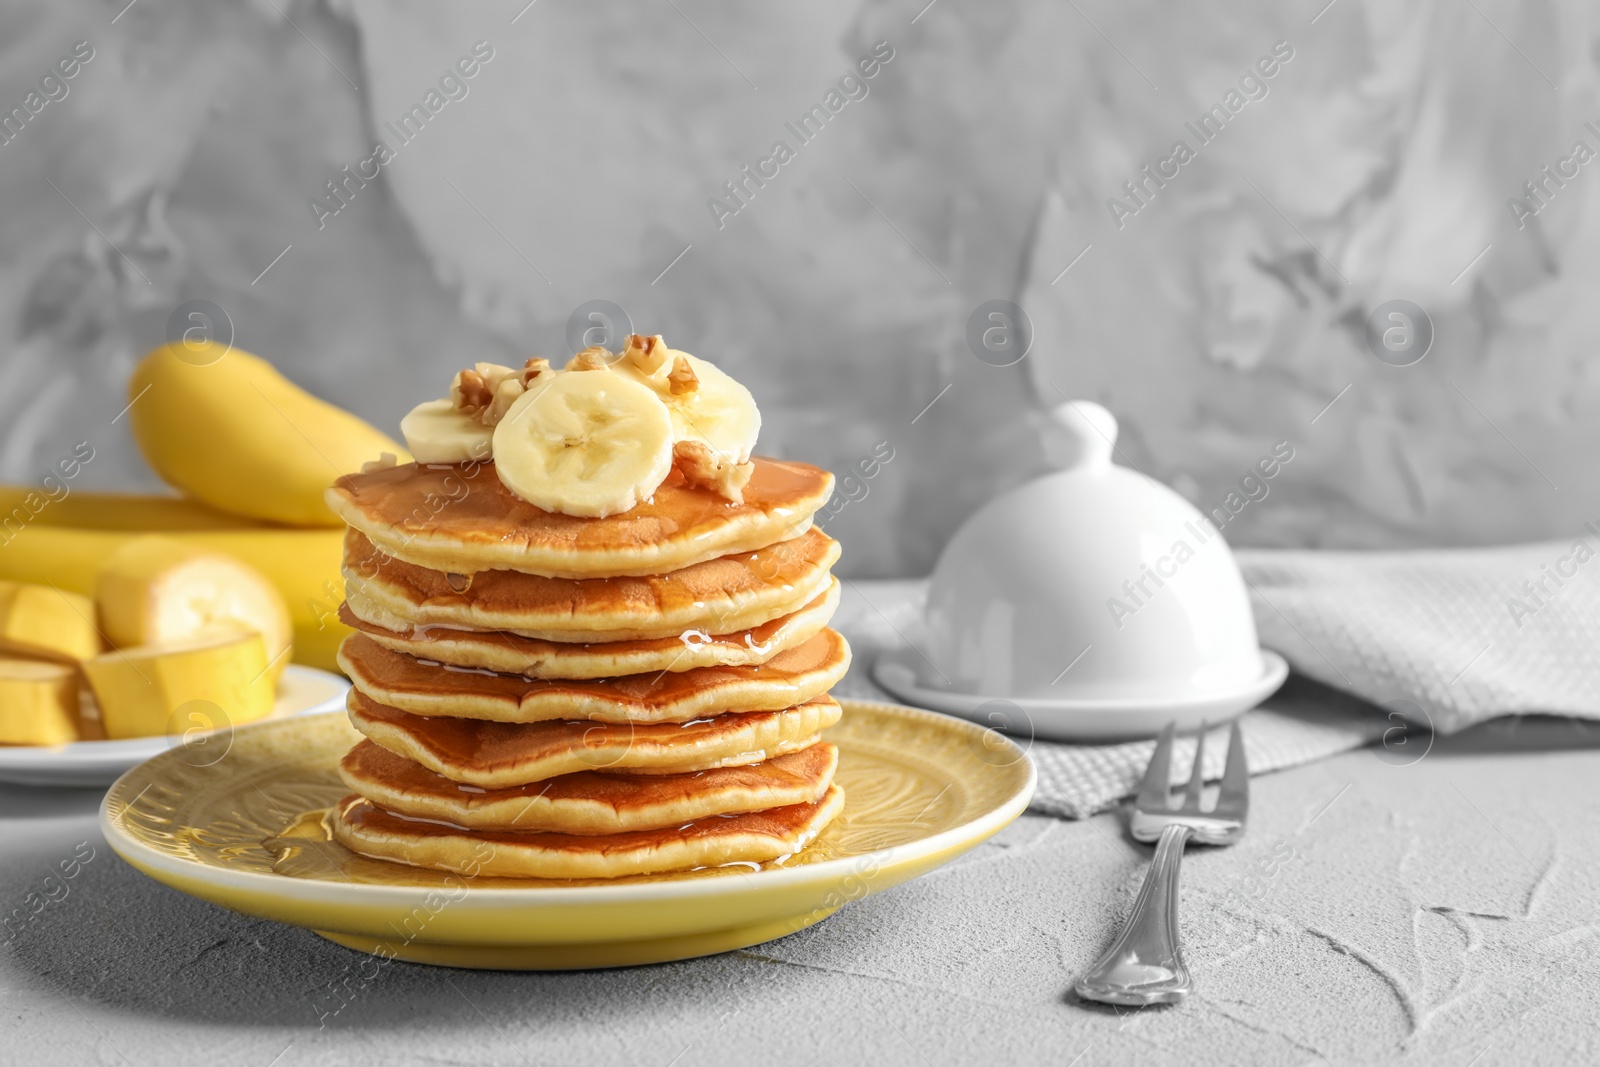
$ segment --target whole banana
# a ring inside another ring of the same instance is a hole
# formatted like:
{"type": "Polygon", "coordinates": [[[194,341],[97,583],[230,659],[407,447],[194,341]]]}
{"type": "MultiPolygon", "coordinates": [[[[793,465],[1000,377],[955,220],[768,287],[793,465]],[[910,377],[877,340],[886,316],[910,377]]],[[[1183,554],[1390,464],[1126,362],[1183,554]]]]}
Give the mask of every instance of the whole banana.
{"type": "Polygon", "coordinates": [[[164,481],[200,501],[232,514],[293,525],[334,527],[342,525],[323,502],[323,491],[337,479],[388,453],[407,463],[410,457],[402,447],[358,417],[316,397],[286,379],[269,362],[240,349],[178,343],[155,349],[136,366],[129,382],[130,413],[134,435],[147,460],[164,481]]]}

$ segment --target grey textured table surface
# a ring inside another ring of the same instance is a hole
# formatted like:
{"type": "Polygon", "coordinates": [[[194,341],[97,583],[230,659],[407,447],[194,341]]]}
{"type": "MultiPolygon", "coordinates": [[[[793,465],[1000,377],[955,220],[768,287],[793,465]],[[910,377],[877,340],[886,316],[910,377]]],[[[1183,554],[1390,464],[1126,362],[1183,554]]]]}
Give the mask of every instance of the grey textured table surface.
{"type": "Polygon", "coordinates": [[[1600,1051],[1600,727],[1561,720],[1499,721],[1438,742],[1422,762],[1399,768],[1364,750],[1255,780],[1250,834],[1232,850],[1191,852],[1185,861],[1181,921],[1199,993],[1183,1006],[1134,1012],[1080,1005],[1067,994],[1073,978],[1103,950],[1135,894],[1150,852],[1128,841],[1115,812],[1077,823],[1028,814],[995,839],[928,877],[852,904],[818,926],[745,952],[637,969],[561,974],[496,974],[390,964],[335,1016],[320,1018],[334,984],[355,973],[362,958],[300,930],[233,914],[157,885],[111,855],[95,825],[96,793],[0,787],[0,902],[8,914],[66,858],[94,851],[67,889],[0,944],[0,1062],[23,1064],[220,1064],[255,1067],[313,1064],[729,1064],[813,1062],[1127,1064],[1433,1063],[1480,1067],[1509,1063],[1596,1063],[1600,1051]]]}

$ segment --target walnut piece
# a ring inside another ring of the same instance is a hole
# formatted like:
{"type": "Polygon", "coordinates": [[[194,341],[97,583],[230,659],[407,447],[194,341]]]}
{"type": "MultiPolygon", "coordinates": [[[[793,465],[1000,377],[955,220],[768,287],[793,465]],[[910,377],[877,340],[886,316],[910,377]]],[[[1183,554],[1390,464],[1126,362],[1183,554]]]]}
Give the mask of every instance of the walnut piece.
{"type": "Polygon", "coordinates": [[[526,361],[523,369],[520,373],[520,379],[524,388],[531,386],[533,382],[540,379],[553,372],[547,359],[539,358],[530,358],[526,361]]]}
{"type": "Polygon", "coordinates": [[[489,405],[493,399],[493,391],[481,375],[474,369],[466,369],[458,372],[451,386],[450,398],[455,408],[463,414],[476,415],[489,405]]]}
{"type": "Polygon", "coordinates": [[[648,337],[634,334],[628,336],[623,355],[641,373],[647,376],[655,376],[667,363],[670,351],[660,335],[648,337]]]}
{"type": "Polygon", "coordinates": [[[497,390],[501,383],[518,376],[518,372],[511,367],[484,362],[479,362],[474,365],[475,371],[484,381],[492,393],[497,390]]]}
{"type": "Polygon", "coordinates": [[[571,371],[608,370],[613,358],[612,353],[602,346],[590,346],[577,353],[565,368],[571,371]]]}
{"type": "Polygon", "coordinates": [[[549,370],[548,360],[529,359],[521,372],[505,366],[483,362],[458,373],[451,387],[450,400],[461,414],[476,418],[486,426],[496,426],[510,407],[523,393],[527,384],[549,370]]]}
{"type": "Polygon", "coordinates": [[[736,505],[743,502],[743,490],[753,474],[754,463],[733,464],[702,442],[693,440],[682,440],[674,443],[673,454],[674,464],[691,487],[710,489],[736,505]]]}
{"type": "Polygon", "coordinates": [[[668,380],[671,394],[676,396],[695,391],[698,387],[698,378],[688,360],[681,352],[675,359],[668,380]]]}
{"type": "Polygon", "coordinates": [[[500,383],[489,406],[484,409],[478,417],[485,426],[497,426],[512,405],[523,395],[524,387],[519,378],[510,378],[500,383]]]}

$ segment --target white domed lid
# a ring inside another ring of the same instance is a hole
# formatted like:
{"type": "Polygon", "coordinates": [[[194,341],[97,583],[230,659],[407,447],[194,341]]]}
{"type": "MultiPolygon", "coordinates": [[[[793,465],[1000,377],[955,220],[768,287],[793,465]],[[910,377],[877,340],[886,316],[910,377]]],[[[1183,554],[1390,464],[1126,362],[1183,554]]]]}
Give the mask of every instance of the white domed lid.
{"type": "Polygon", "coordinates": [[[1107,409],[1090,401],[1068,401],[1052,413],[1068,434],[1068,466],[998,496],[966,521],[947,544],[933,573],[927,607],[927,656],[942,677],[932,683],[987,697],[1071,700],[1188,699],[1232,691],[1259,681],[1265,671],[1244,582],[1222,535],[1200,512],[1170,488],[1113,462],[1118,423],[1107,409]]]}

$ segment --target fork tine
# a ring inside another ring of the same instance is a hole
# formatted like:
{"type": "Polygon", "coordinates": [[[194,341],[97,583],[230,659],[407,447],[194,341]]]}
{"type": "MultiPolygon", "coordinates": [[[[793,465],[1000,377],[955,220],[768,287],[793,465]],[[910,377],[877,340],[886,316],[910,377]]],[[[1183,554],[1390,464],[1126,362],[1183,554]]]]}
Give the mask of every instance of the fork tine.
{"type": "Polygon", "coordinates": [[[1219,815],[1242,818],[1248,809],[1248,782],[1249,774],[1245,749],[1240,724],[1236,719],[1231,728],[1225,769],[1220,785],[1215,811],[1219,815]]]}
{"type": "Polygon", "coordinates": [[[1207,725],[1203,719],[1197,735],[1193,766],[1185,795],[1180,810],[1186,812],[1200,812],[1200,808],[1205,778],[1204,765],[1205,745],[1207,725]]]}
{"type": "Polygon", "coordinates": [[[1151,757],[1136,800],[1137,808],[1150,811],[1160,811],[1169,809],[1171,759],[1176,727],[1175,722],[1167,725],[1159,736],[1151,757]]]}

